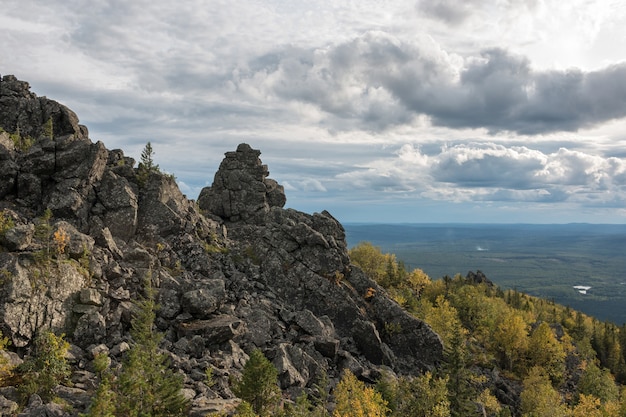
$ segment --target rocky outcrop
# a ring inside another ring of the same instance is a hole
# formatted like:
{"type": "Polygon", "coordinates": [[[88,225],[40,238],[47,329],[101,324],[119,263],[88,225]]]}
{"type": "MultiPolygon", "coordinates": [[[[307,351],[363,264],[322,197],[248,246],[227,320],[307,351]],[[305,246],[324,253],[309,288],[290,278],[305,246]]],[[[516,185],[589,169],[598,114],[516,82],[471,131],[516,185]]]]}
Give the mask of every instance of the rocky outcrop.
{"type": "MultiPolygon", "coordinates": [[[[364,380],[374,381],[384,368],[400,374],[414,374],[435,367],[442,358],[442,341],[427,325],[406,313],[360,270],[350,264],[343,226],[328,212],[308,214],[285,208],[284,188],[268,177],[268,169],[259,158],[260,152],[243,143],[225,156],[210,187],[203,189],[196,204],[181,193],[173,178],[154,169],[139,181],[135,161],[120,150],[109,150],[100,142],[93,143],[73,112],[58,103],[31,94],[26,83],[5,75],[0,86],[0,209],[9,226],[0,235],[0,328],[19,355],[28,354],[36,334],[45,328],[64,333],[71,344],[74,387],[59,387],[59,396],[74,406],[73,412],[59,411],[61,416],[83,412],[96,383],[92,362],[95,352],[106,351],[116,367],[133,342],[129,332],[135,300],[143,294],[147,279],[157,291],[158,311],[155,325],[165,334],[161,348],[168,352],[173,366],[185,375],[185,393],[192,401],[192,415],[233,407],[229,378],[240,373],[251,349],[260,348],[278,369],[281,386],[289,396],[312,387],[323,372],[336,382],[345,367],[364,380]],[[207,386],[205,370],[213,371],[214,384],[207,386]],[[26,147],[17,139],[24,135],[31,136],[26,147]],[[52,132],[45,125],[52,118],[52,132]]],[[[23,412],[26,416],[58,412],[34,396],[23,412]]],[[[0,409],[12,409],[16,400],[8,391],[0,391],[0,409]]]]}
{"type": "Polygon", "coordinates": [[[49,100],[45,97],[38,97],[31,92],[28,82],[18,80],[14,75],[6,75],[0,78],[0,125],[6,132],[18,132],[25,137],[38,138],[45,133],[45,125],[51,120],[53,133],[59,140],[78,139],[87,139],[88,131],[86,127],[80,124],[77,116],[73,111],[53,100],[49,100]]]}
{"type": "Polygon", "coordinates": [[[198,201],[200,208],[216,215],[226,220],[233,221],[254,219],[265,215],[273,207],[283,207],[286,201],[283,187],[273,180],[265,177],[269,174],[267,166],[263,165],[259,157],[261,151],[252,149],[248,144],[240,144],[235,152],[227,152],[215,176],[213,185],[202,190],[199,196],[198,201]]]}

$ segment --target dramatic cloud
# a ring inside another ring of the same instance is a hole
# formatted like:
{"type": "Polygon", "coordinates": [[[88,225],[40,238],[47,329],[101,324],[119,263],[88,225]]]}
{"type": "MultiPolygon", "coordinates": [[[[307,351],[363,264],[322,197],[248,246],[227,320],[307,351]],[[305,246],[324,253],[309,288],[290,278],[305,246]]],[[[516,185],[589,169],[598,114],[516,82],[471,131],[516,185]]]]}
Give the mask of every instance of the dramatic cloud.
{"type": "Polygon", "coordinates": [[[529,134],[576,130],[626,116],[626,64],[616,65],[597,71],[585,73],[579,70],[561,71],[534,71],[526,58],[514,56],[501,49],[483,51],[480,56],[461,57],[449,54],[432,42],[409,44],[381,32],[370,32],[348,43],[325,49],[285,51],[258,59],[248,73],[233,81],[244,91],[261,90],[257,96],[272,96],[314,104],[334,120],[357,120],[361,125],[380,130],[393,126],[412,123],[415,117],[425,115],[436,125],[454,128],[485,128],[492,132],[507,131],[529,134]]]}
{"type": "Polygon", "coordinates": [[[244,141],[259,149],[274,178],[286,186],[289,206],[307,211],[335,210],[340,220],[377,220],[384,215],[396,221],[622,221],[626,216],[626,36],[626,9],[618,2],[507,0],[497,2],[430,0],[336,2],[313,0],[305,3],[270,0],[247,2],[189,0],[185,2],[98,0],[87,3],[79,1],[5,0],[0,18],[0,72],[29,81],[35,93],[57,99],[74,110],[89,128],[91,137],[137,158],[146,142],[151,141],[161,168],[175,174],[184,192],[194,199],[202,187],[210,184],[223,154],[244,141]]]}

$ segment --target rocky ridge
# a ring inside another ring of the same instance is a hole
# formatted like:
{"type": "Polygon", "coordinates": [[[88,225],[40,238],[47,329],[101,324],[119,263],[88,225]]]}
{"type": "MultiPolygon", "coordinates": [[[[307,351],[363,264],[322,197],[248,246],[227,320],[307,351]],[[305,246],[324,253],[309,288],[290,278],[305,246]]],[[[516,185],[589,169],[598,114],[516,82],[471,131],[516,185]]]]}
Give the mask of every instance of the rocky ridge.
{"type": "MultiPolygon", "coordinates": [[[[268,177],[268,168],[259,159],[260,152],[243,143],[225,155],[211,186],[202,190],[197,202],[186,199],[171,176],[155,171],[139,182],[134,159],[92,140],[73,112],[57,102],[31,93],[27,83],[6,75],[0,81],[0,208],[12,226],[0,235],[0,328],[13,344],[5,355],[16,364],[29,354],[35,336],[46,328],[65,335],[70,344],[73,387],[57,386],[57,394],[72,406],[71,412],[33,398],[20,415],[77,415],[87,407],[96,382],[92,361],[95,351],[108,351],[114,363],[119,363],[132,341],[129,331],[133,302],[142,294],[144,277],[151,277],[160,305],[155,325],[166,335],[161,348],[168,352],[173,367],[184,375],[185,394],[192,402],[191,416],[230,409],[237,402],[229,386],[229,375],[239,375],[250,351],[259,347],[278,369],[281,388],[291,396],[312,387],[323,370],[336,382],[345,367],[364,380],[374,381],[385,371],[412,375],[437,366],[444,352],[440,338],[424,323],[405,313],[378,285],[350,263],[343,226],[326,211],[312,215],[285,208],[284,188],[268,177]],[[68,235],[66,259],[46,266],[38,259],[54,232],[61,230],[68,235]],[[43,239],[39,233],[46,208],[51,212],[49,235],[43,239]],[[207,386],[205,370],[213,371],[215,385],[207,386]]],[[[0,414],[17,412],[17,400],[14,387],[0,388],[0,414]]]]}

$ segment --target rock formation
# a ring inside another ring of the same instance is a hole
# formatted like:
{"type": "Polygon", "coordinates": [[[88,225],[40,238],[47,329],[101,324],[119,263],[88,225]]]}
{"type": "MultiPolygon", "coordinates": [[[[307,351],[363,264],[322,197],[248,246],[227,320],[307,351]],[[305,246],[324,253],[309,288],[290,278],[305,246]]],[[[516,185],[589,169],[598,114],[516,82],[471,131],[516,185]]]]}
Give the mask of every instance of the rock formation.
{"type": "MultiPolygon", "coordinates": [[[[100,142],[93,143],[73,112],[58,103],[30,92],[28,84],[6,75],[0,83],[0,211],[9,226],[0,235],[0,329],[11,341],[16,361],[30,352],[35,334],[46,329],[65,333],[70,345],[74,387],[58,387],[57,394],[72,406],[72,411],[59,411],[59,415],[77,415],[85,410],[94,388],[93,354],[98,351],[108,351],[115,366],[133,341],[129,333],[134,301],[143,293],[144,279],[149,276],[158,294],[157,328],[166,335],[161,348],[169,352],[173,368],[184,374],[185,392],[192,401],[192,416],[227,409],[235,398],[229,387],[229,375],[239,375],[251,349],[260,348],[278,369],[282,390],[293,395],[312,387],[324,370],[335,382],[345,367],[362,379],[374,381],[384,369],[401,374],[415,374],[434,367],[442,359],[442,341],[427,325],[407,314],[378,285],[350,263],[343,226],[326,211],[312,215],[285,208],[284,188],[268,177],[269,171],[259,158],[260,152],[243,143],[226,155],[217,172],[212,186],[203,189],[196,203],[185,198],[172,177],[153,170],[144,181],[138,181],[135,161],[120,150],[109,150],[100,142]],[[209,388],[205,379],[205,371],[212,368],[216,383],[209,388]],[[63,250],[58,249],[58,236],[67,236],[63,250]]],[[[23,415],[34,415],[57,406],[32,398],[23,415]]],[[[14,389],[0,388],[0,408],[10,409],[16,401],[14,389]]]]}

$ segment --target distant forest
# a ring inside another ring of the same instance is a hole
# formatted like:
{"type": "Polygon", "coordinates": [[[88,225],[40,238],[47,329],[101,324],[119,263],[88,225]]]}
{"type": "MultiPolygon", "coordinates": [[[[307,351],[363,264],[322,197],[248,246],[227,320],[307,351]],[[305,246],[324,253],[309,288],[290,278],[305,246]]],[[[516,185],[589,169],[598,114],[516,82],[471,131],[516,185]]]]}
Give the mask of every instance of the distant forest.
{"type": "Polygon", "coordinates": [[[498,224],[400,224],[396,225],[370,224],[344,224],[348,242],[351,247],[363,241],[370,242],[384,251],[392,253],[409,268],[420,268],[434,279],[480,269],[491,280],[504,289],[514,289],[536,296],[545,298],[581,311],[602,320],[609,320],[617,324],[626,323],[626,235],[626,225],[567,224],[560,225],[498,224]],[[591,287],[587,294],[582,294],[574,287],[579,285],[591,287]]]}
{"type": "MultiPolygon", "coordinates": [[[[514,415],[563,417],[626,416],[626,325],[618,326],[610,322],[604,322],[573,309],[548,300],[527,295],[516,290],[504,290],[478,272],[432,279],[421,269],[409,270],[394,254],[384,253],[371,243],[363,242],[350,249],[351,260],[379,283],[405,309],[430,325],[441,337],[445,347],[445,359],[440,369],[419,379],[406,392],[402,381],[388,386],[379,380],[377,388],[387,403],[391,416],[509,416],[514,415]]],[[[393,327],[384,331],[394,332],[393,327]]]]}

